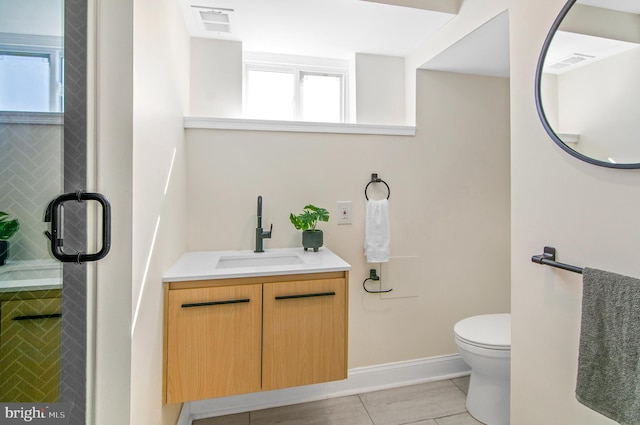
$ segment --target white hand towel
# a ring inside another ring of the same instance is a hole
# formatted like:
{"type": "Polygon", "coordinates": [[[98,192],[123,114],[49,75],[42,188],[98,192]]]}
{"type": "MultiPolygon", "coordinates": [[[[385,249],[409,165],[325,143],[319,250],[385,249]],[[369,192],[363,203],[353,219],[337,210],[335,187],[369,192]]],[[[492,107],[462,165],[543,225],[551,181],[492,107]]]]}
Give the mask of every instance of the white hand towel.
{"type": "Polygon", "coordinates": [[[373,263],[388,262],[390,254],[390,235],[389,212],[389,203],[387,199],[381,200],[369,200],[366,209],[365,236],[364,248],[368,263],[373,263]]]}

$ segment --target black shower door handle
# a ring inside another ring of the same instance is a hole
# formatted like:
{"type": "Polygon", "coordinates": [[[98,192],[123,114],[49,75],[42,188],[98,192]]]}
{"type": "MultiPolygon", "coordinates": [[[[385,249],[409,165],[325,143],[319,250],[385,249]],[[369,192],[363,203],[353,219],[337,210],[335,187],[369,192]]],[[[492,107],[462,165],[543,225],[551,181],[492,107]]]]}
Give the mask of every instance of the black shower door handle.
{"type": "Polygon", "coordinates": [[[45,222],[51,222],[51,230],[44,233],[49,238],[52,255],[61,262],[68,262],[81,263],[95,261],[102,259],[107,255],[110,249],[111,239],[111,210],[109,201],[105,196],[99,193],[91,193],[80,191],[62,194],[51,201],[48,206],[45,213],[45,222]],[[88,254],[83,252],[67,253],[63,252],[64,236],[63,203],[73,201],[81,203],[88,201],[96,201],[102,206],[102,248],[97,252],[88,254]]]}

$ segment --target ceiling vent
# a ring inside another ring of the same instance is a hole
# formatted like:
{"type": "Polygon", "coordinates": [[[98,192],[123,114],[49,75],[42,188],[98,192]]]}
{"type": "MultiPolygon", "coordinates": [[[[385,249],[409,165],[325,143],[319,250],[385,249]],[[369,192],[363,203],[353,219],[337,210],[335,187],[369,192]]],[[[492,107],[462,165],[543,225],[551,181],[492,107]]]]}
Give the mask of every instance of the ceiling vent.
{"type": "Polygon", "coordinates": [[[547,68],[551,70],[560,71],[573,66],[595,58],[595,56],[577,53],[574,53],[548,66],[547,68]]]}
{"type": "Polygon", "coordinates": [[[197,19],[201,26],[205,31],[226,34],[231,34],[231,29],[230,16],[234,11],[233,9],[219,8],[213,8],[197,6],[192,6],[192,9],[197,19]]]}

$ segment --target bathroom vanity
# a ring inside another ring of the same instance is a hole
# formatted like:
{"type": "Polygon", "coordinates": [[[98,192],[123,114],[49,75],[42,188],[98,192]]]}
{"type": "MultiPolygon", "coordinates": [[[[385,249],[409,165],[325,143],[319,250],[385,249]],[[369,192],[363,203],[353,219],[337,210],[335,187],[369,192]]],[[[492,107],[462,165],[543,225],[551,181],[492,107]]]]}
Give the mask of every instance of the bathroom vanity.
{"type": "Polygon", "coordinates": [[[61,276],[62,270],[59,262],[46,260],[28,260],[24,261],[11,261],[0,268],[0,383],[0,399],[4,402],[59,402],[60,392],[61,362],[60,358],[62,286],[61,276]]]}
{"type": "Polygon", "coordinates": [[[174,403],[297,386],[344,379],[347,375],[348,274],[351,266],[325,247],[316,253],[296,249],[271,249],[264,253],[245,251],[192,252],[184,254],[163,276],[165,297],[164,334],[163,396],[164,403],[174,403]]]}

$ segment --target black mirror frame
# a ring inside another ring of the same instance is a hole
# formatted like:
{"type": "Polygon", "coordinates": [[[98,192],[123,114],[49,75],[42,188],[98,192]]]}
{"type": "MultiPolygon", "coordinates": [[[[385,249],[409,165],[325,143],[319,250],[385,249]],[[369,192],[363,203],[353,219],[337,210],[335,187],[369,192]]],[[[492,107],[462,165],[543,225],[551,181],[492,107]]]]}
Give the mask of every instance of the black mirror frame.
{"type": "Polygon", "coordinates": [[[611,163],[595,159],[582,154],[572,149],[563,142],[551,127],[544,112],[541,96],[541,81],[545,59],[552,40],[560,25],[573,5],[576,3],[576,0],[568,0],[553,23],[543,45],[541,53],[538,60],[535,78],[535,96],[536,108],[540,119],[545,130],[554,142],[563,150],[576,158],[588,163],[595,165],[609,168],[624,169],[636,169],[640,168],[640,163],[611,163]]]}

